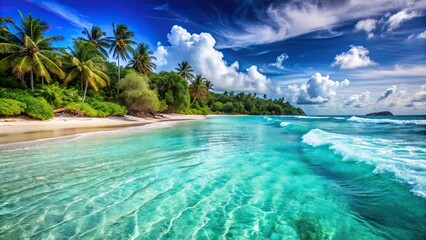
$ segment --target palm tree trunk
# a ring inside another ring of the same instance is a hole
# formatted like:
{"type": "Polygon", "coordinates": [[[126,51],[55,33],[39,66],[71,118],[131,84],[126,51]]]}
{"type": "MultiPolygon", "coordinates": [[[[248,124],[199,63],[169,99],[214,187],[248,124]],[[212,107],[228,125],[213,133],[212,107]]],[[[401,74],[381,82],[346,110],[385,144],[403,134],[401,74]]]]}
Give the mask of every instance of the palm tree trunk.
{"type": "Polygon", "coordinates": [[[44,78],[45,77],[41,76],[41,81],[44,86],[44,78]]]}
{"type": "Polygon", "coordinates": [[[196,100],[196,98],[194,97],[192,102],[191,105],[192,106],[193,106],[196,100]]]}
{"type": "Polygon", "coordinates": [[[118,57],[118,72],[117,87],[117,97],[118,97],[120,90],[119,86],[120,76],[120,64],[119,63],[120,63],[119,59],[121,58],[118,57]]]}
{"type": "Polygon", "coordinates": [[[30,85],[32,92],[34,89],[34,75],[33,70],[31,70],[30,75],[30,85]]]}
{"type": "Polygon", "coordinates": [[[86,79],[86,82],[83,95],[82,102],[84,102],[86,97],[87,90],[88,86],[88,79],[86,79]]]}

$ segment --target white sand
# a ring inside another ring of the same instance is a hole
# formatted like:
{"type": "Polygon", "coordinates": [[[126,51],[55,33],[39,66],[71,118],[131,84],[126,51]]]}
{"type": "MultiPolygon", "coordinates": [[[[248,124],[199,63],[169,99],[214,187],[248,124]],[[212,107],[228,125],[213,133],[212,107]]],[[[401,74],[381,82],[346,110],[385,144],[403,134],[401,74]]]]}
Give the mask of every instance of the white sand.
{"type": "Polygon", "coordinates": [[[109,130],[133,126],[138,126],[157,122],[166,121],[197,120],[206,118],[205,116],[199,115],[162,114],[163,117],[155,118],[142,118],[130,116],[120,117],[95,118],[79,117],[55,117],[54,119],[45,121],[34,120],[18,118],[8,118],[0,119],[0,143],[7,143],[25,141],[47,138],[63,136],[86,132],[109,130]]]}

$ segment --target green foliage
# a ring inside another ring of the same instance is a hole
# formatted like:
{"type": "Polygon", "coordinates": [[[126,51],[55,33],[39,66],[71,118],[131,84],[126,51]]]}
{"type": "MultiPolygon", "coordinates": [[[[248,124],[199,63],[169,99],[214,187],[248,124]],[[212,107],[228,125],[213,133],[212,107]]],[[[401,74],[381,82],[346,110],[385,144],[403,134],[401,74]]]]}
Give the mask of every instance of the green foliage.
{"type": "Polygon", "coordinates": [[[43,98],[50,104],[55,108],[59,108],[63,107],[72,102],[77,102],[81,101],[81,97],[78,93],[78,90],[77,90],[73,88],[67,88],[58,84],[56,81],[54,84],[47,85],[43,85],[39,88],[34,91],[33,96],[37,97],[41,97],[43,98]]]}
{"type": "Polygon", "coordinates": [[[9,116],[18,115],[25,111],[26,106],[24,103],[11,99],[4,98],[0,98],[0,116],[9,116]]]}
{"type": "Polygon", "coordinates": [[[18,89],[10,89],[0,88],[0,98],[7,98],[16,100],[25,104],[26,105],[24,113],[29,116],[34,118],[39,119],[45,120],[53,118],[53,110],[51,106],[47,102],[45,99],[39,97],[39,98],[34,97],[26,91],[18,89]]]}
{"type": "Polygon", "coordinates": [[[160,101],[164,101],[167,106],[168,106],[166,111],[183,113],[187,111],[189,106],[190,98],[187,81],[182,78],[179,74],[172,72],[167,72],[163,71],[158,74],[153,74],[151,77],[151,87],[157,90],[158,96],[160,101]]]}
{"type": "Polygon", "coordinates": [[[296,108],[282,98],[271,100],[273,99],[266,99],[260,98],[255,94],[248,94],[242,93],[234,94],[232,91],[229,95],[226,91],[224,94],[211,93],[207,101],[207,105],[213,111],[217,113],[245,114],[258,115],[305,115],[302,109],[296,108]]]}
{"type": "Polygon", "coordinates": [[[113,115],[116,116],[122,116],[126,114],[127,113],[127,109],[115,103],[109,102],[94,101],[89,104],[98,112],[98,115],[103,115],[99,113],[100,112],[107,114],[107,116],[113,115]]]}
{"type": "Polygon", "coordinates": [[[149,82],[148,78],[144,75],[136,73],[136,72],[132,70],[128,72],[127,76],[120,81],[120,89],[123,91],[120,95],[120,99],[128,109],[130,112],[139,113],[152,113],[159,110],[160,103],[156,94],[153,90],[149,89],[149,82]]]}
{"type": "Polygon", "coordinates": [[[89,104],[84,102],[74,102],[69,104],[64,108],[69,111],[73,111],[78,113],[78,115],[92,117],[97,117],[101,116],[105,118],[106,114],[102,112],[99,112],[95,109],[89,104]]]}
{"type": "Polygon", "coordinates": [[[224,113],[235,113],[234,108],[234,106],[232,102],[225,102],[227,103],[223,104],[222,108],[224,113]]]}
{"type": "Polygon", "coordinates": [[[16,79],[12,74],[11,71],[7,71],[4,73],[0,74],[0,87],[11,88],[27,89],[25,82],[21,80],[16,79]]]}
{"type": "Polygon", "coordinates": [[[64,108],[67,110],[76,113],[76,114],[81,116],[96,117],[105,117],[113,115],[116,116],[122,116],[126,114],[127,112],[126,108],[114,103],[108,102],[93,101],[89,103],[85,102],[74,102],[69,104],[64,108]]]}
{"type": "Polygon", "coordinates": [[[223,106],[224,105],[220,102],[214,102],[211,107],[212,111],[215,112],[222,112],[223,106]]]}

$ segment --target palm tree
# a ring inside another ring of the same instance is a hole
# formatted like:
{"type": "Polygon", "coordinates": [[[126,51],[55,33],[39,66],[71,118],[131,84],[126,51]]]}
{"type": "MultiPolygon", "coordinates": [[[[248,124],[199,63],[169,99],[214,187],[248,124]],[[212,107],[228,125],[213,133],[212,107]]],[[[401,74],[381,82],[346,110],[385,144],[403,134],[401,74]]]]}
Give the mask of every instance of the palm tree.
{"type": "Polygon", "coordinates": [[[0,31],[7,31],[9,30],[7,26],[6,27],[5,23],[12,23],[12,24],[14,23],[13,19],[6,17],[0,17],[0,31]]]}
{"type": "MultiPolygon", "coordinates": [[[[109,53],[113,53],[113,57],[117,59],[118,61],[118,78],[117,83],[121,80],[120,79],[120,58],[124,60],[130,59],[129,52],[134,52],[133,48],[130,46],[137,43],[130,38],[134,37],[134,34],[132,31],[129,31],[127,26],[123,24],[118,24],[117,28],[113,22],[113,27],[114,39],[113,39],[111,44],[109,53]]],[[[117,96],[119,93],[119,85],[117,84],[117,96]]]]}
{"type": "Polygon", "coordinates": [[[204,80],[206,81],[204,82],[208,90],[214,90],[213,85],[214,84],[210,81],[208,80],[204,80]]]}
{"type": "Polygon", "coordinates": [[[191,105],[193,105],[196,100],[203,100],[207,98],[208,94],[208,89],[206,85],[205,84],[205,78],[200,75],[199,73],[191,83],[189,90],[190,94],[193,98],[191,105]]]}
{"type": "Polygon", "coordinates": [[[105,63],[104,57],[100,54],[95,45],[90,42],[79,39],[73,41],[74,49],[69,48],[70,53],[65,53],[67,58],[70,69],[69,75],[65,79],[65,83],[67,83],[79,76],[84,83],[84,88],[82,102],[85,101],[88,85],[96,91],[97,91],[99,87],[105,87],[110,79],[105,73],[107,69],[105,63]]]}
{"type": "Polygon", "coordinates": [[[110,37],[105,37],[106,33],[101,30],[102,29],[97,26],[92,26],[91,30],[89,31],[86,27],[82,32],[82,34],[86,36],[86,38],[82,38],[80,37],[79,39],[88,41],[93,43],[96,47],[102,54],[104,57],[108,57],[108,53],[106,49],[104,49],[110,47],[112,40],[110,37]]]}
{"type": "Polygon", "coordinates": [[[133,57],[131,61],[129,62],[128,66],[129,66],[136,70],[137,72],[148,75],[152,73],[156,66],[152,61],[157,59],[153,56],[153,51],[150,51],[148,46],[145,44],[141,43],[140,45],[139,43],[135,52],[133,52],[133,57]]]}
{"type": "Polygon", "coordinates": [[[187,61],[182,61],[184,62],[179,63],[177,68],[176,69],[178,73],[179,74],[185,79],[189,81],[192,81],[190,80],[194,79],[193,70],[191,66],[187,61]]]}
{"type": "Polygon", "coordinates": [[[57,61],[59,53],[57,52],[50,46],[52,41],[63,39],[59,36],[53,36],[45,38],[44,34],[49,27],[47,23],[37,18],[33,18],[30,13],[26,18],[20,13],[22,20],[22,26],[20,27],[13,23],[12,23],[16,30],[17,34],[10,33],[3,35],[7,41],[0,43],[0,54],[7,54],[0,62],[0,71],[4,71],[8,69],[12,69],[12,73],[19,79],[23,79],[26,73],[30,73],[30,86],[33,91],[34,89],[34,74],[46,79],[47,83],[51,81],[50,71],[61,79],[65,77],[64,73],[60,68],[57,61]]]}

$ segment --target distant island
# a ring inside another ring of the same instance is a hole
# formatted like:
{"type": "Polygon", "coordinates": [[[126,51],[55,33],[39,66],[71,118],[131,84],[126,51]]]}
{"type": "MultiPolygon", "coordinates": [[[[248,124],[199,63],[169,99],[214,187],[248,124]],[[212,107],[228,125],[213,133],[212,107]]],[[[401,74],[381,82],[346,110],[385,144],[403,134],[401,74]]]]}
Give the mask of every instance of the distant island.
{"type": "Polygon", "coordinates": [[[393,114],[391,112],[387,111],[383,111],[379,112],[375,112],[366,114],[366,116],[393,116],[393,114]]]}

